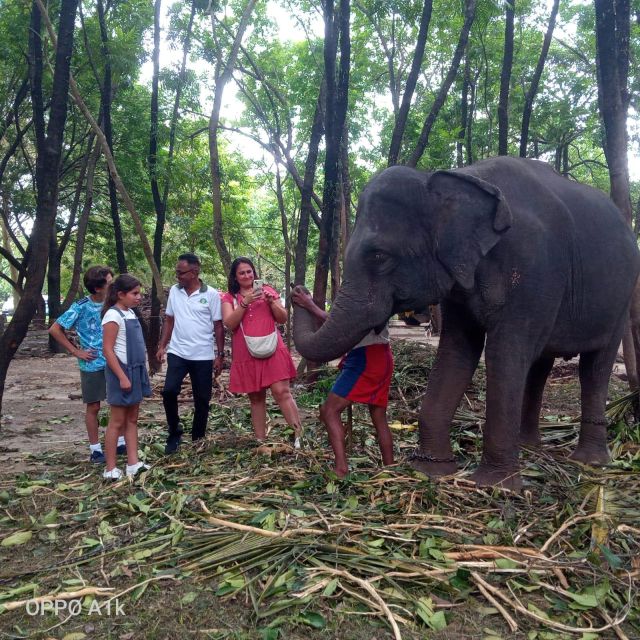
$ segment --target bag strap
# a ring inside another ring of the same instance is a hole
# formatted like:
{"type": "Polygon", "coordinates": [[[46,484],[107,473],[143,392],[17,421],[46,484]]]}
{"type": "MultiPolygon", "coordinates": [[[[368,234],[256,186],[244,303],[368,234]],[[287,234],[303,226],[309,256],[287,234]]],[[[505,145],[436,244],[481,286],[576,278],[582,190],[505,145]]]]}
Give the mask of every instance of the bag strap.
{"type": "MultiPolygon", "coordinates": [[[[233,310],[237,309],[238,305],[237,301],[237,297],[235,297],[239,294],[234,294],[233,299],[233,310]]],[[[240,329],[244,337],[246,338],[246,335],[243,328],[242,319],[239,324],[240,329]]],[[[277,331],[277,324],[274,318],[274,332],[277,331]]]]}

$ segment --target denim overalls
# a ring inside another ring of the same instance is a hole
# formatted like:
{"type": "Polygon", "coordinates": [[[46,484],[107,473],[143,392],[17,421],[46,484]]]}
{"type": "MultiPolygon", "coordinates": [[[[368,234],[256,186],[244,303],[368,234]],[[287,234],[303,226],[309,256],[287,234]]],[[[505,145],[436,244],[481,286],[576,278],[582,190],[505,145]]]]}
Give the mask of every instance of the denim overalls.
{"type": "Polygon", "coordinates": [[[142,329],[138,318],[126,318],[123,312],[115,306],[111,308],[116,310],[124,320],[126,331],[126,342],[127,364],[123,363],[118,359],[120,365],[131,383],[131,389],[127,392],[122,391],[118,378],[111,370],[108,365],[105,370],[107,389],[107,401],[110,405],[123,406],[130,406],[140,403],[143,397],[151,397],[151,390],[149,378],[146,366],[146,352],[142,329]]]}

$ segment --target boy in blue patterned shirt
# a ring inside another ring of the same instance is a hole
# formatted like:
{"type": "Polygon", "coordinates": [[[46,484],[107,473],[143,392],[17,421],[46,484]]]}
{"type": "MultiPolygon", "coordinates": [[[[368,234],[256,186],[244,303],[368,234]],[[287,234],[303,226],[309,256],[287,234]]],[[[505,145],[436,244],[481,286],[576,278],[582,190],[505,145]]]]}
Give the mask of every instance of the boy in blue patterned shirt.
{"type": "MultiPolygon", "coordinates": [[[[90,294],[72,304],[70,308],[53,323],[49,330],[50,335],[72,355],[77,358],[80,371],[82,398],[86,405],[85,420],[90,446],[90,461],[96,463],[104,463],[105,459],[99,439],[98,416],[100,404],[106,397],[105,368],[106,363],[102,350],[102,338],[101,311],[109,284],[113,278],[113,271],[107,266],[95,266],[89,268],[83,278],[84,285],[90,294]],[[65,330],[75,328],[81,348],[76,347],[66,336],[65,330]]],[[[123,435],[118,440],[118,454],[126,452],[123,435]]]]}

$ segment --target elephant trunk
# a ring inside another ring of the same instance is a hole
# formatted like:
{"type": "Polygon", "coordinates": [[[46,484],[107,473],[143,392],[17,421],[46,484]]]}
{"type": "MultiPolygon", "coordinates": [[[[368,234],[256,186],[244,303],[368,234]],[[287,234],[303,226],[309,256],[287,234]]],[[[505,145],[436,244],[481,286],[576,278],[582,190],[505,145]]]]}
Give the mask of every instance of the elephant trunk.
{"type": "Polygon", "coordinates": [[[349,300],[349,308],[345,307],[346,297],[341,292],[336,299],[326,322],[317,330],[317,320],[306,310],[296,305],[294,312],[293,334],[296,348],[301,355],[310,361],[319,362],[326,362],[337,358],[347,353],[351,349],[376,325],[371,323],[374,318],[366,313],[355,314],[351,309],[355,308],[365,309],[364,305],[357,307],[349,300]]]}

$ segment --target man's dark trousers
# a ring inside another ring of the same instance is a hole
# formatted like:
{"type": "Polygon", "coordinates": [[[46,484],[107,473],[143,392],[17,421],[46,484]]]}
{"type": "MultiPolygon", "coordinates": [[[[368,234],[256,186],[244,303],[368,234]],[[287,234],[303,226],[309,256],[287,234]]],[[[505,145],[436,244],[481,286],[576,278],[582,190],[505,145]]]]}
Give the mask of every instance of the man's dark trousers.
{"type": "Polygon", "coordinates": [[[169,431],[168,441],[179,441],[182,434],[179,421],[178,408],[178,398],[182,382],[187,374],[189,374],[193,393],[194,411],[192,430],[192,440],[197,440],[204,437],[205,433],[212,391],[213,360],[187,360],[169,352],[167,356],[167,373],[162,395],[169,431]]]}

